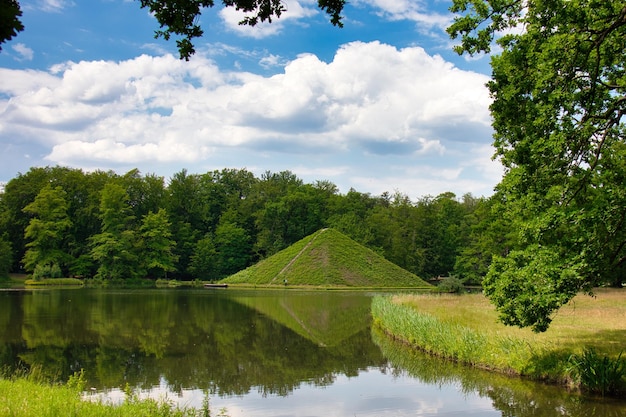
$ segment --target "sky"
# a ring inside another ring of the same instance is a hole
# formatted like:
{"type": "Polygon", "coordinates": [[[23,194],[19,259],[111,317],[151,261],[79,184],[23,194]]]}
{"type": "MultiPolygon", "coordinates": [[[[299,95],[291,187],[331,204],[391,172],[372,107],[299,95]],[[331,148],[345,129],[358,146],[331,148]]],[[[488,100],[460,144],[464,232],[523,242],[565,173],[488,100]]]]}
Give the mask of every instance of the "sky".
{"type": "Polygon", "coordinates": [[[121,174],[137,167],[142,174],[158,174],[167,180],[182,169],[198,174],[226,168],[247,169],[259,177],[266,172],[291,171],[307,184],[321,180],[333,182],[342,194],[352,189],[375,196],[398,192],[414,199],[449,192],[489,197],[504,172],[493,156],[489,93],[485,86],[490,74],[489,57],[462,57],[451,51],[454,43],[444,31],[453,19],[447,0],[351,0],[344,9],[344,28],[331,26],[328,16],[316,7],[317,0],[283,0],[287,11],[275,22],[251,27],[237,25],[243,15],[219,5],[204,10],[199,22],[205,35],[195,41],[196,53],[189,61],[180,60],[174,39],[167,41],[153,37],[159,23],[136,0],[21,0],[25,30],[0,47],[0,182],[6,182],[33,167],[61,165],[86,170],[113,170],[121,174]]]}

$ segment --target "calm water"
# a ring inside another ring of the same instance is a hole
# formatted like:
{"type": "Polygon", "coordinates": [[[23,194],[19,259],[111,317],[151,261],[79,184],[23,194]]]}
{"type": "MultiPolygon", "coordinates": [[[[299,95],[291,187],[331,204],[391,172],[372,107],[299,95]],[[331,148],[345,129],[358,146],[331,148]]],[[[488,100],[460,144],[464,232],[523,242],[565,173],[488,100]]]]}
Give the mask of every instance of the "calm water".
{"type": "Polygon", "coordinates": [[[582,398],[560,389],[460,367],[421,355],[393,342],[370,327],[370,295],[361,293],[324,292],[211,290],[159,290],[141,291],[87,290],[0,291],[0,366],[10,368],[37,367],[50,378],[64,380],[75,371],[84,369],[91,390],[113,402],[124,398],[120,388],[127,384],[141,391],[141,395],[168,399],[182,405],[200,407],[207,396],[214,411],[226,407],[229,416],[519,416],[626,416],[626,402],[609,402],[582,398]]]}

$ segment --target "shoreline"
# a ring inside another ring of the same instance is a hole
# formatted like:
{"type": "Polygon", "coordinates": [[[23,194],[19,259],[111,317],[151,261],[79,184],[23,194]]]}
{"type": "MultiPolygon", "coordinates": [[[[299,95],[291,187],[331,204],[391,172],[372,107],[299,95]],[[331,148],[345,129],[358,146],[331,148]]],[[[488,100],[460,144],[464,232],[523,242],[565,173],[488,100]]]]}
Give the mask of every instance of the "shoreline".
{"type": "MultiPolygon", "coordinates": [[[[570,329],[558,322],[545,334],[535,334],[526,329],[509,328],[497,322],[497,314],[493,311],[476,311],[477,319],[475,325],[464,323],[463,315],[471,315],[473,306],[456,314],[450,306],[436,307],[437,303],[464,305],[463,300],[475,302],[477,296],[466,295],[453,297],[418,295],[414,296],[376,296],[372,303],[373,324],[391,339],[432,356],[464,365],[505,375],[525,378],[588,394],[596,394],[601,391],[602,396],[622,399],[626,397],[626,361],[615,348],[612,341],[598,340],[595,346],[587,346],[581,341],[589,335],[581,330],[578,336],[572,334],[570,329]],[[616,377],[620,379],[609,386],[594,385],[585,379],[584,371],[575,361],[578,357],[606,364],[622,363],[622,374],[616,377]],[[563,331],[567,332],[569,343],[564,343],[563,331]]],[[[487,299],[476,304],[488,310],[487,299]]],[[[579,305],[576,314],[585,314],[585,308],[579,305]]]]}

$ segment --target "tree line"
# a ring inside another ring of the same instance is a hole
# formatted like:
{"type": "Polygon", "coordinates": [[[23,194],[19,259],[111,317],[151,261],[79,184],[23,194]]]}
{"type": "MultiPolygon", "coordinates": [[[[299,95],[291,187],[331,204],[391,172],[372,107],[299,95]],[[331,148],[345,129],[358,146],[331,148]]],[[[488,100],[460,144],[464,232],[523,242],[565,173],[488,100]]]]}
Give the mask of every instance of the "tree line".
{"type": "Polygon", "coordinates": [[[161,278],[218,280],[270,256],[323,227],[332,227],[382,255],[389,260],[423,278],[455,275],[467,284],[479,284],[487,271],[493,254],[503,255],[510,248],[513,240],[503,220],[493,210],[497,199],[463,195],[460,199],[452,193],[421,197],[415,201],[397,192],[374,196],[351,189],[343,195],[329,180],[306,184],[290,171],[263,173],[259,178],[245,169],[225,169],[194,175],[183,169],[168,179],[152,174],[142,174],[136,169],[121,175],[110,171],[84,172],[78,169],[57,166],[32,169],[9,180],[0,198],[0,267],[3,272],[27,272],[36,278],[68,276],[118,280],[138,278],[161,278]]]}

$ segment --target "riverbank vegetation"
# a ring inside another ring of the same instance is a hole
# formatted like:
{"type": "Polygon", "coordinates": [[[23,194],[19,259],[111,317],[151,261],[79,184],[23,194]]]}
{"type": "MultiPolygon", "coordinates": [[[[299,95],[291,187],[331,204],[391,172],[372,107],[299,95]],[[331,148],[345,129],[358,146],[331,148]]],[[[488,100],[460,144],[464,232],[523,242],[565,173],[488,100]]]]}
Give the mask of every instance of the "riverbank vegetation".
{"type": "Polygon", "coordinates": [[[498,313],[482,294],[469,294],[461,296],[447,295],[400,295],[374,298],[372,312],[375,324],[393,337],[428,353],[465,364],[508,374],[517,375],[564,385],[604,395],[616,395],[623,396],[626,392],[626,361],[621,353],[624,349],[623,337],[626,332],[626,294],[621,290],[599,289],[594,298],[582,294],[560,310],[548,332],[536,334],[530,330],[504,326],[498,319],[498,313]]]}
{"type": "MultiPolygon", "coordinates": [[[[201,411],[191,408],[181,408],[174,405],[166,399],[156,400],[148,398],[142,399],[128,387],[125,391],[126,395],[125,400],[119,404],[113,404],[91,399],[84,394],[85,385],[81,373],[76,374],[70,378],[67,384],[61,385],[47,383],[37,377],[37,372],[20,377],[0,378],[0,415],[16,417],[46,417],[69,416],[92,417],[201,417],[210,417],[211,413],[207,399],[201,411]]],[[[224,415],[221,411],[218,417],[224,415]]]]}

